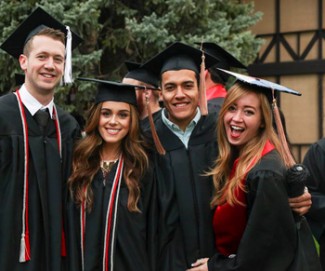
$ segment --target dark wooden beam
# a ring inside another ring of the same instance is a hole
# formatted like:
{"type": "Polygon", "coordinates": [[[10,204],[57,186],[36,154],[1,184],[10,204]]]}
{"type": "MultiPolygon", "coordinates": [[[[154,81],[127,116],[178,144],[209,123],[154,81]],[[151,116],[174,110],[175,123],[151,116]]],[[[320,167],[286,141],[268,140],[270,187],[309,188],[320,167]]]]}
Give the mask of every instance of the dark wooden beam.
{"type": "Polygon", "coordinates": [[[325,74],[325,60],[310,60],[308,61],[282,62],[283,63],[262,63],[252,64],[248,66],[248,72],[249,74],[257,77],[274,76],[288,75],[309,74],[316,74],[314,73],[325,74]]]}

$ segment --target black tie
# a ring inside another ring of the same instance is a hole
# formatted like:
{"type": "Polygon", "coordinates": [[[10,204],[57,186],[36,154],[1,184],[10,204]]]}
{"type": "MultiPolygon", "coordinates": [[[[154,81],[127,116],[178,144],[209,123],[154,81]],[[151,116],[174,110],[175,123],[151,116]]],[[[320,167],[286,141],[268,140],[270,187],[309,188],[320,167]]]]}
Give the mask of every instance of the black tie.
{"type": "Polygon", "coordinates": [[[38,110],[34,116],[36,121],[38,124],[44,136],[45,133],[48,122],[48,121],[50,117],[48,109],[44,109],[46,110],[38,110]]]}

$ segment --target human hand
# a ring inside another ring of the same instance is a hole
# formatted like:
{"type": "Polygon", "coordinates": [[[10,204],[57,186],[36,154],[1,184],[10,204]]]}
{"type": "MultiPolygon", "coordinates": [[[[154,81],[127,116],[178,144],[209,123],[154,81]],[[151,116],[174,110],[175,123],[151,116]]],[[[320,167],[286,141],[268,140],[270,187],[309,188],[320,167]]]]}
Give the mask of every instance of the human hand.
{"type": "Polygon", "coordinates": [[[289,204],[293,211],[301,216],[305,214],[309,211],[310,208],[312,203],[311,198],[311,194],[309,193],[307,188],[306,188],[303,194],[300,196],[292,198],[289,198],[289,204]]]}
{"type": "Polygon", "coordinates": [[[189,271],[208,271],[208,268],[207,263],[209,259],[210,258],[201,258],[203,259],[198,259],[196,262],[191,265],[193,267],[189,269],[186,270],[189,271]]]}

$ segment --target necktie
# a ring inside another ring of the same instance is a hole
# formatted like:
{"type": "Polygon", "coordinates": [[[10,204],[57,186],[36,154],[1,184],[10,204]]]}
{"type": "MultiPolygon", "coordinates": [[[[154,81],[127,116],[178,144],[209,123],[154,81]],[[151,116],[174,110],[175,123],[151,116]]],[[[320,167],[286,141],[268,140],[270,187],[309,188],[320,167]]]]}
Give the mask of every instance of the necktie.
{"type": "Polygon", "coordinates": [[[47,127],[48,121],[50,117],[48,109],[44,109],[46,110],[38,110],[34,116],[35,119],[39,126],[41,130],[43,135],[44,135],[47,127]]]}

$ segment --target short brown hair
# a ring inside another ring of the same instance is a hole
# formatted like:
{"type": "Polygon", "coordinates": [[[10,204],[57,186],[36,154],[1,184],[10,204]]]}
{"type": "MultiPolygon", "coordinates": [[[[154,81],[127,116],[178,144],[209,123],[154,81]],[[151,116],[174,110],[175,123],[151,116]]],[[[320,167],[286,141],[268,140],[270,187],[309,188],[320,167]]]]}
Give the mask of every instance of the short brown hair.
{"type": "Polygon", "coordinates": [[[30,38],[26,43],[24,47],[23,52],[24,55],[28,55],[30,53],[32,44],[32,41],[35,36],[46,36],[58,41],[61,41],[65,46],[65,35],[62,31],[55,29],[47,27],[41,30],[35,35],[30,38]]]}

